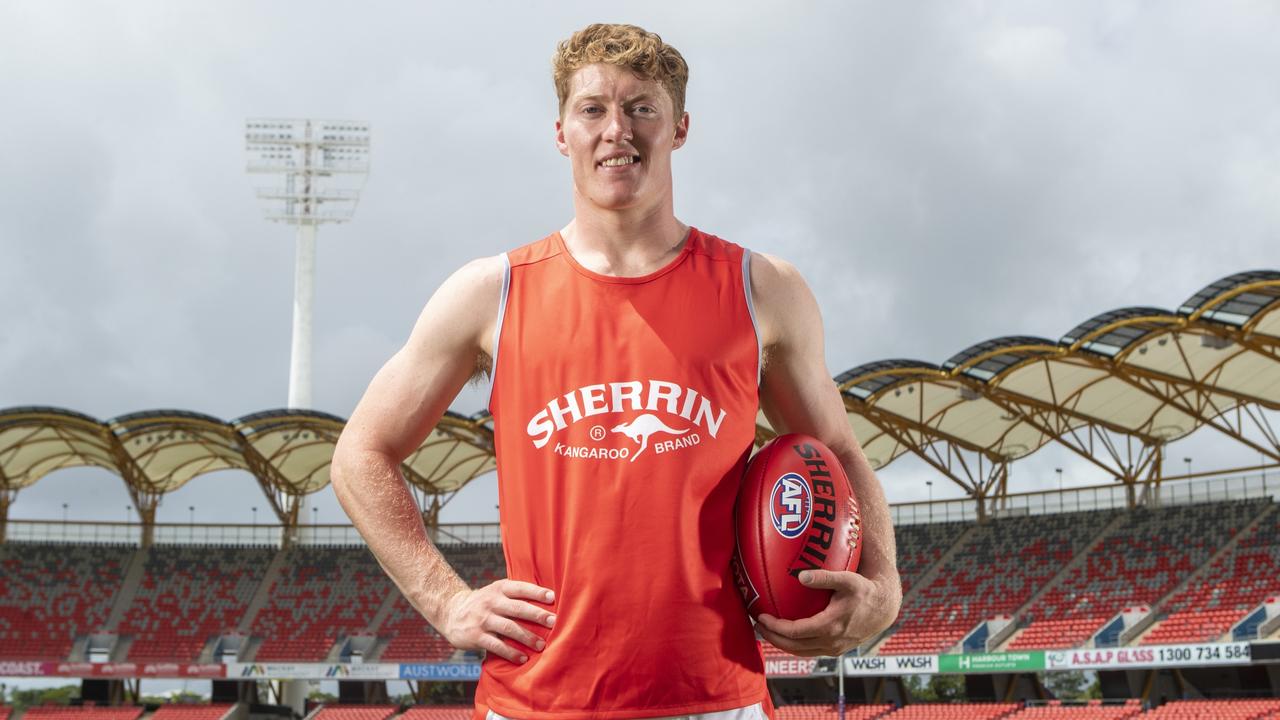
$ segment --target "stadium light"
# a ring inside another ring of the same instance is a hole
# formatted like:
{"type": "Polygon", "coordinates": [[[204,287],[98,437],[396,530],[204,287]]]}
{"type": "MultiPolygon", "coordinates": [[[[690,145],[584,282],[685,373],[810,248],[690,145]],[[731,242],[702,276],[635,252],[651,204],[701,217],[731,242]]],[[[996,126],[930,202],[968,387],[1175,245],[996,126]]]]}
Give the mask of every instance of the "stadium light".
{"type": "Polygon", "coordinates": [[[189,506],[190,518],[190,524],[194,526],[194,518],[195,506],[189,506]]]}
{"type": "Polygon", "coordinates": [[[63,518],[64,524],[68,519],[68,503],[62,503],[63,514],[63,518]]]}
{"type": "Polygon", "coordinates": [[[369,170],[369,125],[365,122],[250,118],[245,122],[245,146],[248,172],[283,175],[285,181],[279,186],[258,189],[255,194],[265,205],[265,219],[296,225],[295,288],[288,407],[311,408],[312,313],[314,300],[316,233],[318,224],[351,221],[369,170]]]}
{"type": "Polygon", "coordinates": [[[256,528],[257,522],[257,513],[258,509],[255,505],[251,508],[253,516],[253,524],[256,528]]]}
{"type": "Polygon", "coordinates": [[[1054,468],[1057,475],[1060,494],[1063,490],[1063,468],[1054,468]]]}
{"type": "Polygon", "coordinates": [[[1187,474],[1188,478],[1192,473],[1192,457],[1185,457],[1184,461],[1187,467],[1187,474]]]}

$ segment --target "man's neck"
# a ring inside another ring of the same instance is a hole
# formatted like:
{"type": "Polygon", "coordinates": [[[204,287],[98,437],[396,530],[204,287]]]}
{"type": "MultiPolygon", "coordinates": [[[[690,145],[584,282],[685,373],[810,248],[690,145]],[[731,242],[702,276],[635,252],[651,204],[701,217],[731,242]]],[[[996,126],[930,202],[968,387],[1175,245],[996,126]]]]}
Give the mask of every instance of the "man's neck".
{"type": "Polygon", "coordinates": [[[683,247],[689,228],[676,218],[669,203],[642,211],[631,210],[613,211],[582,207],[584,203],[575,197],[575,218],[560,232],[575,260],[589,269],[603,275],[626,277],[642,276],[658,270],[675,257],[683,247]]]}

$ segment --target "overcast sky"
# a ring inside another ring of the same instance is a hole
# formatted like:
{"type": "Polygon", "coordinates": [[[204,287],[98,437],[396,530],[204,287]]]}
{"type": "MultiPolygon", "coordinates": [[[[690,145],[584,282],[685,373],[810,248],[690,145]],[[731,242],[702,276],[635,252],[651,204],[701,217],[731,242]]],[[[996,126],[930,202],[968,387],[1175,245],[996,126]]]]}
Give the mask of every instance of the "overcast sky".
{"type": "MultiPolygon", "coordinates": [[[[831,373],[892,356],[940,362],[971,344],[1003,334],[1031,334],[1055,339],[1092,314],[1131,304],[1173,308],[1204,285],[1236,271],[1280,267],[1280,6],[1270,2],[547,3],[39,2],[0,5],[0,297],[0,407],[53,404],[104,419],[139,410],[179,407],[228,419],[286,404],[294,248],[292,229],[263,221],[244,167],[243,124],[249,116],[359,119],[373,126],[372,170],[353,223],[320,230],[315,326],[315,407],[346,418],[376,369],[400,346],[432,289],[468,258],[509,250],[563,226],[571,217],[569,166],[552,145],[556,105],[548,64],[556,42],[590,21],[630,21],[661,33],[689,62],[690,141],[675,156],[677,216],[705,230],[795,262],[811,284],[825,314],[831,373]]],[[[120,479],[103,471],[58,471],[19,495],[10,517],[74,518],[122,520],[129,500],[120,479]]],[[[159,519],[181,520],[249,522],[251,505],[266,508],[256,484],[240,472],[203,476],[165,499],[159,519]]],[[[1051,447],[1014,466],[1015,488],[1050,486],[1053,466],[1066,467],[1067,484],[1099,482],[1083,461],[1051,447]]],[[[1194,457],[1196,470],[1255,462],[1257,457],[1203,431],[1170,448],[1170,458],[1194,457]]],[[[446,510],[446,521],[493,520],[496,491],[491,477],[479,480],[446,510]]],[[[908,457],[881,471],[891,500],[924,499],[927,470],[908,457]]],[[[329,489],[315,496],[321,522],[346,520],[329,489]]],[[[480,410],[482,397],[471,389],[453,405],[461,413],[480,410]]],[[[959,494],[939,481],[935,497],[959,494]]]]}

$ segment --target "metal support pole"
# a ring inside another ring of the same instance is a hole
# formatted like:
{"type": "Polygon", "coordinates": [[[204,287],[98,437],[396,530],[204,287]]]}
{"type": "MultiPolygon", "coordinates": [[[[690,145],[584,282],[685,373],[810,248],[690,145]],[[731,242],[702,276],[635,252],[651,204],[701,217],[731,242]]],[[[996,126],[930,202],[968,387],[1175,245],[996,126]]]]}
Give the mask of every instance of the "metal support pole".
{"type": "Polygon", "coordinates": [[[844,683],[845,679],[844,674],[844,669],[845,665],[844,660],[845,655],[842,654],[837,658],[838,662],[837,668],[838,676],[838,700],[837,704],[838,720],[845,720],[846,712],[846,700],[844,683]]]}
{"type": "Polygon", "coordinates": [[[294,305],[288,403],[289,408],[312,408],[312,326],[316,253],[316,225],[308,223],[298,224],[297,232],[294,305]]]}

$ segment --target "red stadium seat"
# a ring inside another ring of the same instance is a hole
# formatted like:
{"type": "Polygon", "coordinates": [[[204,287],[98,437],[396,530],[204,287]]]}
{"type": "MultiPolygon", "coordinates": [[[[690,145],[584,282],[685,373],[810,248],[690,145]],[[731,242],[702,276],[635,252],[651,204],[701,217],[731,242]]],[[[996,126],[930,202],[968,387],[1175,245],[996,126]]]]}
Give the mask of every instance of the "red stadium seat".
{"type": "Polygon", "coordinates": [[[154,661],[193,662],[210,638],[233,631],[245,613],[276,550],[271,548],[176,546],[154,546],[150,549],[139,588],[118,630],[122,637],[133,637],[126,659],[141,662],[154,661]]]}
{"type": "Polygon", "coordinates": [[[263,639],[254,661],[324,661],[332,645],[345,636],[363,632],[393,588],[392,583],[365,547],[318,547],[296,546],[283,551],[288,553],[281,572],[271,589],[270,599],[254,618],[251,633],[263,639]]]}
{"type": "Polygon", "coordinates": [[[1108,511],[999,519],[978,526],[963,548],[956,552],[928,586],[903,609],[900,622],[894,633],[880,647],[878,652],[885,655],[945,652],[960,642],[966,634],[981,622],[1002,615],[1011,615],[1102,529],[1115,515],[1108,511]]]}
{"type": "Polygon", "coordinates": [[[123,582],[125,569],[136,548],[127,546],[56,544],[7,542],[0,545],[0,574],[4,579],[0,600],[0,658],[24,660],[65,660],[70,652],[75,638],[99,631],[107,619],[113,601],[123,582]]]}
{"type": "MultiPolygon", "coordinates": [[[[1125,608],[1137,605],[1153,605],[1199,568],[1218,549],[1231,540],[1235,528],[1244,527],[1266,507],[1267,501],[1250,500],[1158,508],[1139,507],[1127,512],[1122,523],[1073,571],[1033,605],[1028,614],[1035,619],[1008,647],[1012,649],[1050,649],[1076,647],[1089,639],[1104,623],[1125,608]]],[[[1272,591],[1280,585],[1272,578],[1266,584],[1272,591]]],[[[1255,597],[1266,596],[1261,587],[1255,597]]],[[[1195,593],[1195,585],[1187,590],[1195,593]]]]}
{"type": "Polygon", "coordinates": [[[398,706],[390,705],[353,705],[325,704],[312,716],[312,720],[386,720],[394,715],[399,710],[398,706]]]}
{"type": "Polygon", "coordinates": [[[409,708],[396,719],[399,720],[471,720],[473,709],[471,705],[445,705],[431,706],[422,705],[409,708]]]}

